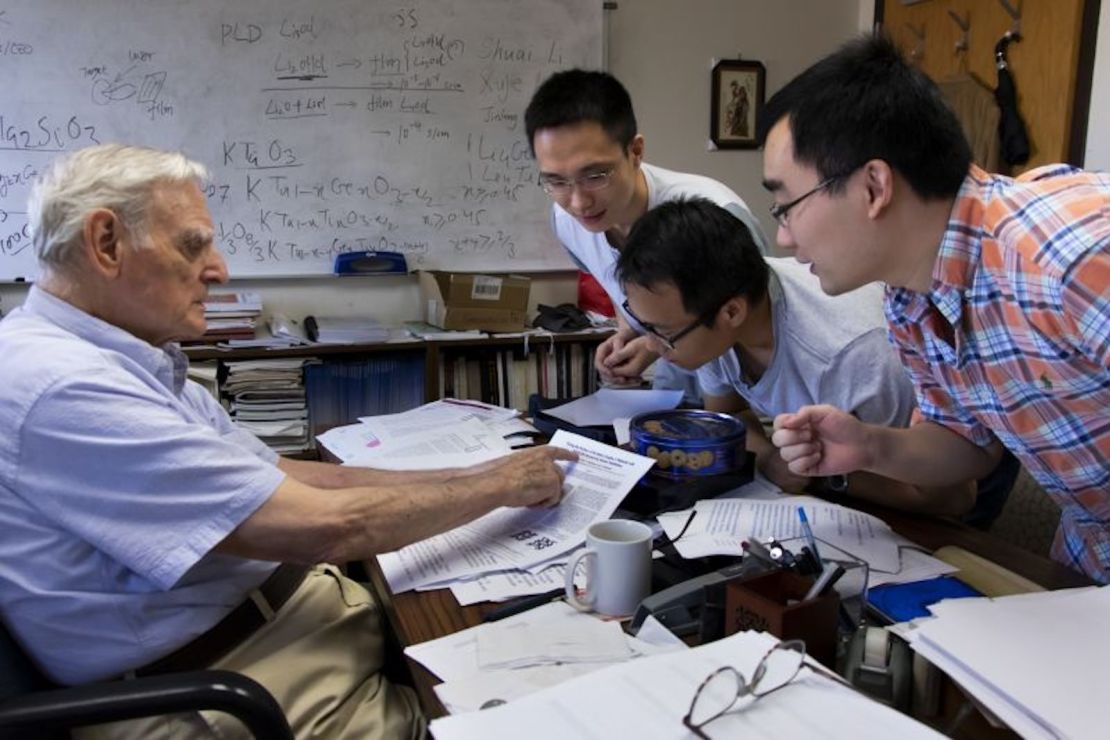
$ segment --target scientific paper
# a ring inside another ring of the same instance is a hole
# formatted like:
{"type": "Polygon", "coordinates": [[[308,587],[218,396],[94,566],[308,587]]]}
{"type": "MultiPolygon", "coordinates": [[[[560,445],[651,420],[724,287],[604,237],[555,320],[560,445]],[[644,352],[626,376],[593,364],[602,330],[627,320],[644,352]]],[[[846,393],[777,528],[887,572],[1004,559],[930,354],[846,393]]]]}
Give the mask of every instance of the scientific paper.
{"type": "Polygon", "coordinates": [[[489,572],[527,568],[573,549],[585,541],[586,530],[593,523],[610,517],[619,503],[655,461],[560,429],[549,443],[579,453],[579,461],[565,465],[564,497],[560,505],[549,509],[503,507],[460,527],[379,557],[379,563],[393,593],[401,593],[423,585],[476,577],[489,572]]]}
{"type": "MultiPolygon", "coordinates": [[[[714,555],[743,555],[741,543],[751,537],[763,540],[772,537],[782,540],[803,537],[803,532],[797,510],[799,506],[804,507],[815,537],[824,540],[866,562],[873,568],[888,572],[896,572],[900,567],[898,543],[889,527],[879,519],[868,514],[806,496],[785,496],[776,500],[756,500],[725,498],[698,501],[694,507],[697,513],[689,528],[676,544],[676,548],[683,557],[692,558],[714,555]]],[[[659,521],[669,537],[676,537],[689,518],[690,514],[688,510],[660,515],[659,521]]]]}

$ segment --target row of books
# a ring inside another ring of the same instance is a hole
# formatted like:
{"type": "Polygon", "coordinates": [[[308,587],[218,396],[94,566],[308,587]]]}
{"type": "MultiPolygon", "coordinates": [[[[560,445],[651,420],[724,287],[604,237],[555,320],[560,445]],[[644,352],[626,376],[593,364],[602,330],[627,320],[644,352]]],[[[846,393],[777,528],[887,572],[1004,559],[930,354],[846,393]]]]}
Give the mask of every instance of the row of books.
{"type": "Polygon", "coordinates": [[[207,330],[198,343],[204,344],[226,343],[232,341],[249,341],[255,339],[257,322],[262,310],[262,302],[260,293],[250,291],[232,293],[210,294],[204,302],[207,330]]]}
{"type": "Polygon", "coordinates": [[[546,398],[576,397],[596,392],[598,384],[593,365],[593,347],[577,343],[547,344],[534,343],[528,355],[514,348],[468,348],[459,352],[441,351],[439,374],[439,397],[479,400],[494,405],[526,411],[529,397],[537,393],[546,398]]]}
{"type": "Polygon", "coordinates": [[[378,353],[368,358],[348,361],[329,361],[308,366],[305,375],[309,414],[313,433],[318,434],[333,427],[353,423],[363,416],[397,413],[418,407],[425,402],[424,354],[415,352],[378,353]]]}

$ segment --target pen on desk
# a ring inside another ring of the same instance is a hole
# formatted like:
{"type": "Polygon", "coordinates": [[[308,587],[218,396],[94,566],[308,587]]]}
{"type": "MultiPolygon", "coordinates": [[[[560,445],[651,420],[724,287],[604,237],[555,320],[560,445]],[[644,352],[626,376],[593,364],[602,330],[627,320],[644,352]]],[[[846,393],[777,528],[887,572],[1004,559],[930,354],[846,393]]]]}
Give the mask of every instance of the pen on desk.
{"type": "Polygon", "coordinates": [[[819,566],[823,568],[824,564],[818,550],[816,541],[803,506],[797,507],[798,514],[803,530],[805,537],[807,540],[811,551],[819,566]]]}
{"type": "Polygon", "coordinates": [[[811,588],[807,592],[801,602],[805,602],[823,595],[846,573],[845,569],[839,564],[826,566],[811,588]]]}
{"type": "Polygon", "coordinates": [[[483,616],[483,622],[494,622],[524,612],[552,601],[559,597],[563,596],[565,592],[563,587],[543,593],[521,598],[491,610],[483,616]]]}

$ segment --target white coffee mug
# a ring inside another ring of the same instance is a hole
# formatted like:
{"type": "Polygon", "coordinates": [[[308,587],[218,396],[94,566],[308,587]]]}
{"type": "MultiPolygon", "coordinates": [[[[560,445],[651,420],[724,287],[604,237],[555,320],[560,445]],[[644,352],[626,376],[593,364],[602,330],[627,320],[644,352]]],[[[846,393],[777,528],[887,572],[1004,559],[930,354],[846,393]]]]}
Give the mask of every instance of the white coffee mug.
{"type": "Polygon", "coordinates": [[[619,519],[598,522],[590,526],[587,532],[586,548],[575,554],[568,563],[565,574],[565,590],[568,602],[578,609],[613,616],[630,616],[642,600],[650,594],[652,534],[651,528],[643,523],[619,519]],[[575,592],[574,577],[576,569],[582,558],[587,558],[586,585],[582,598],[575,592]]]}

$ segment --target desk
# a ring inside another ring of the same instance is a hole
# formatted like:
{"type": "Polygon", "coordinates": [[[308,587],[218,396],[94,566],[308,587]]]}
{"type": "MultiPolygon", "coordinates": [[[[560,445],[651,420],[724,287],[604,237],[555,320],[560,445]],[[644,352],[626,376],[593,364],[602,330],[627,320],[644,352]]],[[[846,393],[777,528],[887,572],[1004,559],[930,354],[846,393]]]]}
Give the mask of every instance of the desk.
{"type": "MultiPolygon", "coordinates": [[[[1091,581],[1083,575],[1055,562],[1012,545],[990,535],[954,521],[916,516],[861,502],[845,502],[886,520],[895,531],[931,550],[947,545],[956,545],[990,560],[1048,589],[1056,589],[1090,585],[1091,581]]],[[[497,606],[489,603],[460,607],[448,589],[392,595],[376,560],[365,564],[387,618],[402,647],[441,637],[481,623],[483,614],[497,606]]],[[[446,714],[432,687],[440,681],[419,664],[406,658],[422,705],[430,718],[446,714]]]]}

